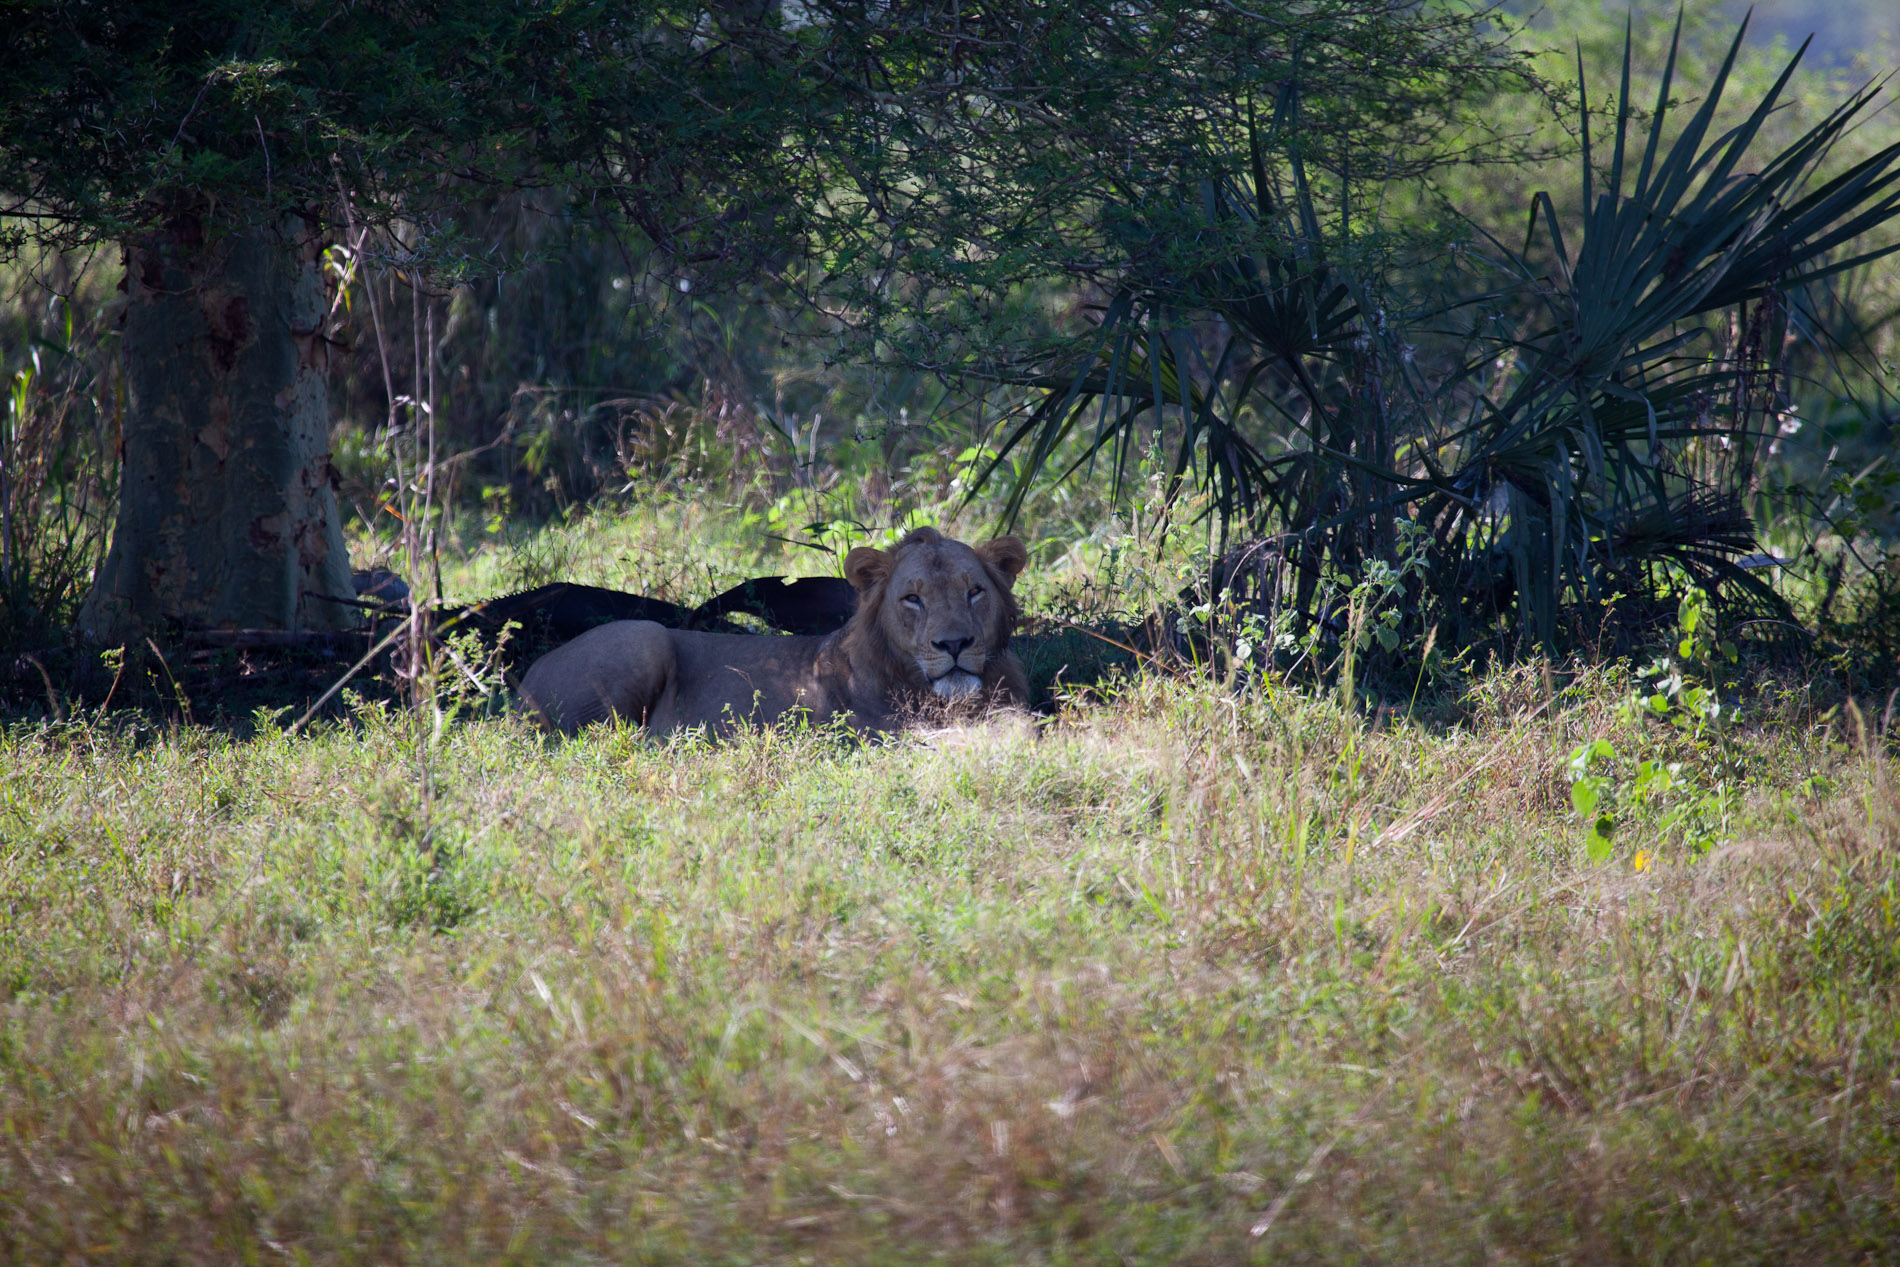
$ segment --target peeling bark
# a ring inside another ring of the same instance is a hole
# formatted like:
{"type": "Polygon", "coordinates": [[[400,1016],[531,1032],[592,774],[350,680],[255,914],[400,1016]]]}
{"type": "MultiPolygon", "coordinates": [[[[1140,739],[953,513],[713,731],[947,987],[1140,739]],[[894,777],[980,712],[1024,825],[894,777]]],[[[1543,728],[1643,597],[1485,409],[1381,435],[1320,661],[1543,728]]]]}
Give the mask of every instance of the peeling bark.
{"type": "Polygon", "coordinates": [[[295,216],[278,228],[245,229],[208,240],[202,219],[183,214],[158,232],[127,245],[122,349],[129,400],[123,430],[120,504],[110,549],[80,614],[80,629],[92,639],[115,644],[151,633],[218,628],[322,630],[346,627],[357,620],[352,609],[316,596],[352,597],[351,576],[337,509],[330,458],[325,348],[320,331],[327,309],[320,240],[295,216]]]}

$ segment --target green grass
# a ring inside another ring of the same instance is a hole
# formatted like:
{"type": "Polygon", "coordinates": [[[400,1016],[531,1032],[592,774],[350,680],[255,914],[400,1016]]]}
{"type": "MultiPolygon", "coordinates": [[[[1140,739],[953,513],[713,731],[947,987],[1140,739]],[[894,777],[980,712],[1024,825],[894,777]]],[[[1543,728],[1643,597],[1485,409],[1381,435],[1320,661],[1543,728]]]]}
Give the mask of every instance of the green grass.
{"type": "Polygon", "coordinates": [[[610,730],[558,744],[507,718],[462,722],[419,744],[411,718],[375,704],[295,739],[263,724],[254,738],[130,721],[12,723],[0,741],[0,1258],[16,1262],[1878,1262],[1900,1241],[1900,773],[1851,711],[1825,723],[1761,690],[1733,748],[1745,772],[1714,850],[1702,854],[1652,808],[1631,809],[1608,864],[1590,865],[1565,790],[1568,753],[1601,736],[1624,752],[1706,762],[1689,740],[1618,715],[1625,681],[1603,671],[1556,691],[1540,673],[1476,682],[1453,729],[1367,722],[1292,691],[1143,681],[1033,737],[1010,725],[865,748],[829,734],[763,732],[723,746],[651,744],[610,730]]]}

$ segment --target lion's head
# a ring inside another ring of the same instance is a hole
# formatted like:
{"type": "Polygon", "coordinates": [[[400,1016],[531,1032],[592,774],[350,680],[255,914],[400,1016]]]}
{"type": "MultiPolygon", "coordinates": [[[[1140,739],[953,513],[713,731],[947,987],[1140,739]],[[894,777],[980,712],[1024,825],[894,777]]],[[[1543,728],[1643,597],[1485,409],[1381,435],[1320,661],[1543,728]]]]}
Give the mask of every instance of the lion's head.
{"type": "Polygon", "coordinates": [[[889,552],[867,547],[854,548],[845,559],[845,575],[859,594],[857,611],[846,631],[846,648],[855,663],[876,668],[888,683],[923,687],[940,697],[954,701],[996,684],[1006,668],[1005,651],[1021,614],[1011,588],[1027,562],[1027,551],[1016,537],[1002,537],[975,548],[926,528],[914,530],[889,552]]]}

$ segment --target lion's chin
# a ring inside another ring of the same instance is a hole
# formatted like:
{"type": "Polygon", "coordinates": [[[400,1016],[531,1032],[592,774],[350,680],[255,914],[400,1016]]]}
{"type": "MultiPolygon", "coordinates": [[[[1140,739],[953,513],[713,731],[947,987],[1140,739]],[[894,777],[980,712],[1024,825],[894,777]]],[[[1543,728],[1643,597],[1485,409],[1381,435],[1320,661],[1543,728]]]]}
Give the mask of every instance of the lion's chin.
{"type": "Polygon", "coordinates": [[[962,699],[978,692],[981,688],[982,682],[979,676],[960,669],[956,669],[932,681],[931,686],[933,693],[942,698],[953,700],[962,699]]]}

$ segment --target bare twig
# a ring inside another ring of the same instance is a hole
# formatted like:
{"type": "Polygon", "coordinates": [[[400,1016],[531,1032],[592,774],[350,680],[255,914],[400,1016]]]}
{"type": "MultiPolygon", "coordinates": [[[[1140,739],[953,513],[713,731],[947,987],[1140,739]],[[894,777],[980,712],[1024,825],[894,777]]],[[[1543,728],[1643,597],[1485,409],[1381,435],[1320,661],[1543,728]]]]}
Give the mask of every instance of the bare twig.
{"type": "Polygon", "coordinates": [[[65,718],[64,708],[58,698],[49,674],[44,665],[36,656],[29,654],[22,657],[27,663],[32,664],[42,678],[50,708],[55,721],[63,722],[65,718]]]}

